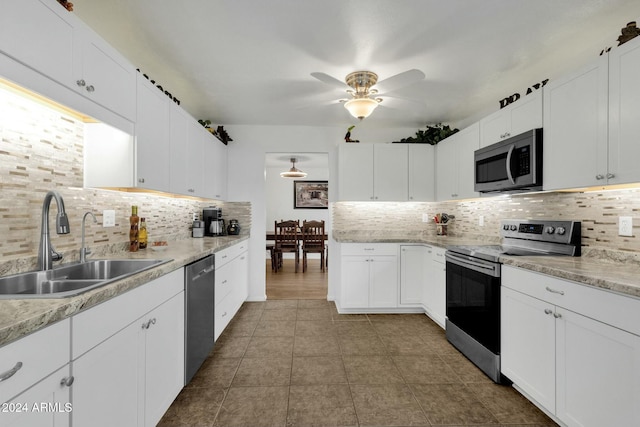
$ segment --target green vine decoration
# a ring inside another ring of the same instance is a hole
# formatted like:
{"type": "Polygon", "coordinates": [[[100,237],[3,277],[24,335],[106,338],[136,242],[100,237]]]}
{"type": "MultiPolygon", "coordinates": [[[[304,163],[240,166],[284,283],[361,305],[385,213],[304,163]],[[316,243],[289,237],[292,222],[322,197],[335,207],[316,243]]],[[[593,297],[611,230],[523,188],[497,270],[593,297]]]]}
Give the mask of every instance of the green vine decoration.
{"type": "Polygon", "coordinates": [[[399,141],[395,141],[395,143],[426,143],[432,145],[434,145],[459,131],[457,128],[451,129],[449,125],[443,125],[440,123],[432,125],[427,125],[426,130],[418,130],[415,135],[415,137],[404,138],[399,141]]]}

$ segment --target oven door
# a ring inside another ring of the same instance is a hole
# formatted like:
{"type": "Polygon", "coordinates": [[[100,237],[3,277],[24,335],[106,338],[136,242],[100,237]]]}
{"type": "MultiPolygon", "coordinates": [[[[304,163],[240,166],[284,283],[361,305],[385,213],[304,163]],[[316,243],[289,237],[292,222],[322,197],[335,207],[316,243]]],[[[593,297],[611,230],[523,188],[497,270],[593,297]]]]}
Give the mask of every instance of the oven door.
{"type": "Polygon", "coordinates": [[[447,319],[494,354],[500,354],[500,264],[460,254],[446,251],[446,311],[447,319]]]}

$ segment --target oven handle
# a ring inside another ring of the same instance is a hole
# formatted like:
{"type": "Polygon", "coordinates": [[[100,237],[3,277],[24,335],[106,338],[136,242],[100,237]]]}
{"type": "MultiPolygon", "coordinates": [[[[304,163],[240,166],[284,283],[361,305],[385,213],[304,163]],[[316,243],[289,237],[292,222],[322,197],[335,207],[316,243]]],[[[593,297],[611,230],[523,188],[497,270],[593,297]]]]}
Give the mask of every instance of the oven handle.
{"type": "Polygon", "coordinates": [[[515,184],[515,180],[514,180],[512,171],[511,170],[511,160],[513,152],[515,148],[515,144],[514,144],[510,146],[507,156],[506,161],[506,169],[508,178],[511,183],[511,184],[515,184]]]}
{"type": "Polygon", "coordinates": [[[448,250],[445,254],[446,261],[459,266],[463,267],[495,277],[500,277],[500,264],[498,263],[485,262],[462,255],[451,253],[448,250]]]}

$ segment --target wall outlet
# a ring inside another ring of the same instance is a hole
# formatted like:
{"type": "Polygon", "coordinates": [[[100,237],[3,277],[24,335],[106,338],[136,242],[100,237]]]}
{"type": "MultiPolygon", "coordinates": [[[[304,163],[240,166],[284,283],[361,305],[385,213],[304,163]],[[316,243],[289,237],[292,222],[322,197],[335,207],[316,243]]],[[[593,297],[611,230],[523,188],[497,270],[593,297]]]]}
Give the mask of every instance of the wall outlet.
{"type": "Polygon", "coordinates": [[[479,226],[483,227],[484,225],[484,216],[482,215],[480,215],[478,219],[478,222],[479,226]]]}
{"type": "Polygon", "coordinates": [[[114,227],[116,223],[115,218],[115,210],[103,210],[103,227],[114,227]]]}
{"type": "Polygon", "coordinates": [[[622,216],[620,216],[619,219],[618,224],[619,228],[618,232],[619,236],[629,236],[629,237],[633,236],[633,232],[632,228],[633,226],[633,222],[632,217],[622,216]]]}
{"type": "Polygon", "coordinates": [[[430,221],[429,214],[423,213],[422,216],[422,222],[424,222],[425,223],[430,221]]]}

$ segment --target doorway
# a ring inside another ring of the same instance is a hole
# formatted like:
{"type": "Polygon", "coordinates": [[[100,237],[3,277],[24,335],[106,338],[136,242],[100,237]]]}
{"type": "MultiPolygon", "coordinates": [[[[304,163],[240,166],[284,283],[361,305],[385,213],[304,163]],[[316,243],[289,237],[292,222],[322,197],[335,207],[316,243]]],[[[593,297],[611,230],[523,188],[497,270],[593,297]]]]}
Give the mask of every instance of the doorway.
{"type": "MultiPolygon", "coordinates": [[[[330,236],[330,226],[329,209],[316,207],[296,206],[294,185],[296,181],[327,181],[329,185],[329,158],[328,153],[313,153],[309,152],[289,153],[265,153],[266,225],[267,232],[274,231],[274,225],[276,221],[287,220],[298,220],[301,225],[304,220],[320,220],[325,222],[325,233],[330,236]],[[283,178],[279,174],[292,168],[291,158],[296,158],[295,167],[308,175],[302,178],[283,178]]],[[[303,273],[302,262],[302,254],[300,250],[300,263],[296,274],[294,254],[283,254],[283,266],[277,273],[273,270],[269,251],[268,250],[265,263],[266,275],[266,291],[267,299],[319,299],[326,300],[328,285],[328,273],[327,269],[323,272],[320,267],[320,259],[319,254],[309,254],[306,272],[303,273]]],[[[265,246],[274,241],[266,241],[265,235],[265,246]]]]}

